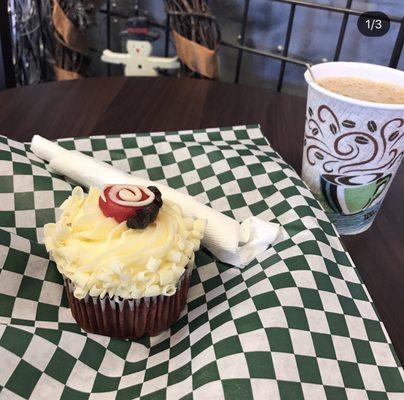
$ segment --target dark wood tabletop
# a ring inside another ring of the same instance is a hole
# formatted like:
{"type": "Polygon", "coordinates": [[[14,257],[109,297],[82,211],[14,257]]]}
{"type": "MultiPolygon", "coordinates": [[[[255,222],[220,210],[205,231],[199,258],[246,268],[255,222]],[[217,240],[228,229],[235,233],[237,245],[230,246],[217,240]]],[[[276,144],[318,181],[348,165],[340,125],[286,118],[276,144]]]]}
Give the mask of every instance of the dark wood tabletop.
{"type": "MultiPolygon", "coordinates": [[[[29,141],[33,134],[40,134],[51,139],[64,137],[119,133],[187,129],[259,123],[270,144],[300,173],[305,111],[305,99],[260,88],[209,81],[173,78],[118,78],[96,78],[65,82],[44,84],[8,90],[0,92],[0,133],[20,141],[29,141]]],[[[391,338],[402,364],[404,358],[404,166],[402,165],[377,218],[370,230],[357,236],[343,237],[343,241],[358,268],[391,338]]]]}

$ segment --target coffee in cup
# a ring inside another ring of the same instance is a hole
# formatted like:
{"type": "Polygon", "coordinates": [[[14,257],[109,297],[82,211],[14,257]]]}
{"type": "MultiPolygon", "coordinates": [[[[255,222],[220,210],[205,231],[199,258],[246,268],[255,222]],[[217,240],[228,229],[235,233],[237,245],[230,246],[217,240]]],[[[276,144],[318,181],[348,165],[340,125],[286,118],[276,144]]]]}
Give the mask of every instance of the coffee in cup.
{"type": "Polygon", "coordinates": [[[351,76],[331,76],[318,79],[316,83],[323,88],[332,92],[338,94],[354,99],[377,103],[390,104],[404,104],[404,86],[380,81],[351,76]]]}

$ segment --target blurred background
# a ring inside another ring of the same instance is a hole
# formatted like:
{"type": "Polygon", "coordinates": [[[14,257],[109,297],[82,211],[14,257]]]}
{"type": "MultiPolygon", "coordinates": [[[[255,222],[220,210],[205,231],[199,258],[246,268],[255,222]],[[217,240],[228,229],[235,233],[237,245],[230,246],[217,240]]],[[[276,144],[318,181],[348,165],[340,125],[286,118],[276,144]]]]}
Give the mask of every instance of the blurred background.
{"type": "MultiPolygon", "coordinates": [[[[212,78],[224,81],[261,86],[299,95],[305,95],[303,76],[305,62],[315,63],[335,60],[367,62],[404,69],[403,45],[404,37],[404,0],[212,0],[208,1],[188,0],[184,2],[185,12],[179,16],[181,1],[138,0],[0,0],[0,37],[1,43],[0,64],[0,88],[34,84],[59,79],[72,79],[94,76],[123,75],[128,73],[123,66],[101,61],[101,54],[105,49],[127,53],[127,40],[138,40],[151,42],[153,56],[168,58],[175,56],[178,43],[173,40],[172,27],[178,30],[189,22],[190,26],[197,21],[203,31],[215,29],[213,39],[208,43],[185,30],[184,36],[193,41],[211,49],[219,60],[219,74],[212,78]],[[382,11],[391,18],[390,30],[382,37],[368,37],[361,34],[357,27],[358,15],[364,11],[382,11]],[[135,16],[142,17],[140,21],[129,20],[135,16]]],[[[178,71],[158,69],[159,74],[176,76],[180,73],[192,76],[205,77],[185,67],[178,71]]],[[[139,64],[144,73],[146,64],[139,64]]]]}

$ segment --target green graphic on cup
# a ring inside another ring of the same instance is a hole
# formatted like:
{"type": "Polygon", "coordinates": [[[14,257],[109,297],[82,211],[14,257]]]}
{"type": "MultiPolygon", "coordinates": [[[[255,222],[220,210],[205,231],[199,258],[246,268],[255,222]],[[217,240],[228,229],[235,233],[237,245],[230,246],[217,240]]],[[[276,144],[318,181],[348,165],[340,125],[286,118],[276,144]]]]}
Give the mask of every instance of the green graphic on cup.
{"type": "Polygon", "coordinates": [[[373,173],[371,174],[352,176],[325,174],[321,176],[321,190],[328,204],[335,212],[347,215],[357,214],[377,202],[387,186],[391,178],[391,174],[383,176],[383,173],[373,173]]]}

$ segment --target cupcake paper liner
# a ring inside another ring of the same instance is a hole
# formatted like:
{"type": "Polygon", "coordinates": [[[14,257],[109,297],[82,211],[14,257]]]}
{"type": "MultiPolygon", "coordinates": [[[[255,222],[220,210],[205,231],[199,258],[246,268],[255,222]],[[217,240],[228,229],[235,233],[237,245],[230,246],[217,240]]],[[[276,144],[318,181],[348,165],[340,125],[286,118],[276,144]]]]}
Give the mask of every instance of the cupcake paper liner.
{"type": "Polygon", "coordinates": [[[71,280],[64,276],[64,284],[72,314],[76,321],[86,332],[98,334],[120,339],[137,339],[143,336],[155,336],[168,329],[176,322],[185,306],[193,267],[188,267],[177,283],[177,292],[171,296],[162,295],[137,299],[125,299],[106,296],[104,298],[87,296],[82,299],[76,298],[73,294],[75,286],[71,280]]]}

